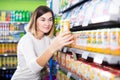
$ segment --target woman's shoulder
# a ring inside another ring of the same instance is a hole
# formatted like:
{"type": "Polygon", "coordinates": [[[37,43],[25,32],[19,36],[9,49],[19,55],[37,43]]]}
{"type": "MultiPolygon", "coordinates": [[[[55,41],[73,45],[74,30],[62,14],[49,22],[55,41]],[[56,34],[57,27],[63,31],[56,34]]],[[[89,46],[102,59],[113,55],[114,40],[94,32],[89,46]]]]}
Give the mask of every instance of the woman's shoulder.
{"type": "Polygon", "coordinates": [[[23,35],[19,41],[20,42],[26,42],[31,40],[32,38],[32,34],[27,32],[25,35],[23,35]]]}

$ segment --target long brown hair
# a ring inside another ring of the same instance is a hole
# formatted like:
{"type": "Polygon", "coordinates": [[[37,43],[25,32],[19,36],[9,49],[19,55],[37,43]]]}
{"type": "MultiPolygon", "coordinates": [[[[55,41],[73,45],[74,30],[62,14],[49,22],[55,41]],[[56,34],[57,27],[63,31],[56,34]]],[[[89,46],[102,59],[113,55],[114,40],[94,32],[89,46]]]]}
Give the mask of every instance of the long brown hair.
{"type": "Polygon", "coordinates": [[[52,36],[53,35],[54,27],[54,13],[53,12],[49,7],[45,6],[40,6],[37,8],[36,9],[32,14],[30,21],[28,24],[28,32],[31,32],[33,34],[37,34],[37,27],[36,22],[39,17],[48,12],[51,12],[53,20],[53,24],[51,30],[47,33],[44,34],[47,35],[52,36]]]}

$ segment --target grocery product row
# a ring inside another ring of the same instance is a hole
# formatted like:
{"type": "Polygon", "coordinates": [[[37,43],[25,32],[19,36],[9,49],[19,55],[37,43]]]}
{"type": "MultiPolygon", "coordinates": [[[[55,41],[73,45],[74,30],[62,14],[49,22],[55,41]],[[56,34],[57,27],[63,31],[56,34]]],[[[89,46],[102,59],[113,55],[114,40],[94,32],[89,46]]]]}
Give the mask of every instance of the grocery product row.
{"type": "Polygon", "coordinates": [[[15,70],[16,69],[8,69],[6,70],[0,70],[0,79],[3,80],[10,80],[15,70]]]}
{"type": "Polygon", "coordinates": [[[28,22],[30,19],[30,17],[32,13],[28,11],[21,10],[9,11],[1,10],[0,13],[0,21],[18,21],[22,22],[20,21],[28,22]]]}
{"type": "Polygon", "coordinates": [[[25,23],[17,22],[9,22],[1,21],[0,24],[0,31],[24,31],[24,27],[28,24],[24,22],[25,23]]]}
{"type": "MultiPolygon", "coordinates": [[[[67,70],[63,68],[62,68],[62,70],[58,70],[57,75],[56,75],[57,77],[56,78],[57,80],[79,80],[77,79],[76,78],[75,79],[70,76],[69,78],[67,74],[67,70]]],[[[79,79],[80,80],[80,79],[79,79]]]]}
{"type": "Polygon", "coordinates": [[[88,30],[80,31],[72,32],[72,33],[74,36],[74,40],[75,42],[70,46],[76,48],[83,50],[89,51],[91,52],[95,52],[103,54],[116,55],[120,55],[120,47],[119,49],[120,45],[120,40],[119,42],[120,34],[120,28],[107,28],[109,29],[104,29],[88,30]]]}
{"type": "Polygon", "coordinates": [[[0,54],[16,54],[17,48],[17,43],[19,42],[0,42],[0,54]]]}
{"type": "Polygon", "coordinates": [[[27,23],[17,23],[13,22],[15,23],[7,22],[0,22],[0,42],[6,42],[4,41],[8,42],[6,41],[11,42],[9,41],[15,42],[19,40],[25,33],[25,25],[26,27],[27,23]]]}
{"type": "Polygon", "coordinates": [[[15,55],[0,55],[0,69],[4,70],[11,69],[16,69],[17,65],[17,56],[15,55]]]}
{"type": "MultiPolygon", "coordinates": [[[[77,58],[75,59],[73,54],[70,52],[65,52],[67,53],[61,52],[59,52],[57,56],[57,59],[56,60],[58,61],[59,65],[63,67],[63,73],[66,69],[68,71],[67,74],[67,76],[71,76],[69,75],[73,74],[78,77],[75,78],[75,80],[81,80],[79,79],[86,80],[97,80],[95,79],[100,80],[119,80],[120,78],[119,66],[120,67],[119,65],[115,66],[117,65],[109,65],[104,62],[104,63],[101,64],[103,65],[100,65],[92,61],[92,59],[90,58],[85,59],[81,58],[81,55],[79,54],[77,54],[77,58]]],[[[62,68],[61,69],[62,71],[62,68]]]]}
{"type": "MultiPolygon", "coordinates": [[[[117,1],[111,0],[89,0],[83,3],[81,3],[81,4],[74,7],[72,9],[67,11],[63,13],[61,17],[61,21],[64,20],[70,20],[71,29],[72,28],[76,26],[79,26],[80,27],[84,26],[84,27],[89,25],[90,24],[105,22],[110,21],[119,21],[119,5],[115,5],[117,4],[117,1]],[[114,9],[117,11],[113,11],[113,7],[114,9]],[[81,24],[83,26],[80,26],[81,24]]],[[[62,26],[62,23],[61,24],[62,26]]]]}

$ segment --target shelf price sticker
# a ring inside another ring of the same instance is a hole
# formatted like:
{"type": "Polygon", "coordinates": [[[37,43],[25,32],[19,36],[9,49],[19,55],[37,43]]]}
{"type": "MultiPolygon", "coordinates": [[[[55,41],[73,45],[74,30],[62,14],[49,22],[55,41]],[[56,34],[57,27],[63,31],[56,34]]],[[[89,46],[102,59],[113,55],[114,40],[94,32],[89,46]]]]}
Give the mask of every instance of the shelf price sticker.
{"type": "Polygon", "coordinates": [[[6,70],[6,67],[2,67],[2,70],[6,70]]]}
{"type": "Polygon", "coordinates": [[[64,47],[63,50],[63,52],[67,52],[67,47],[64,47]]]}
{"type": "Polygon", "coordinates": [[[73,73],[69,72],[67,74],[67,78],[70,78],[72,74],[73,73]]]}
{"type": "Polygon", "coordinates": [[[8,54],[4,54],[4,56],[8,56],[8,54]]]}
{"type": "Polygon", "coordinates": [[[82,54],[82,58],[87,59],[88,55],[89,57],[89,52],[87,51],[83,51],[82,54]]]}
{"type": "Polygon", "coordinates": [[[97,55],[99,54],[95,55],[94,59],[94,63],[95,62],[99,64],[103,64],[102,63],[104,59],[104,55],[97,55]]]}

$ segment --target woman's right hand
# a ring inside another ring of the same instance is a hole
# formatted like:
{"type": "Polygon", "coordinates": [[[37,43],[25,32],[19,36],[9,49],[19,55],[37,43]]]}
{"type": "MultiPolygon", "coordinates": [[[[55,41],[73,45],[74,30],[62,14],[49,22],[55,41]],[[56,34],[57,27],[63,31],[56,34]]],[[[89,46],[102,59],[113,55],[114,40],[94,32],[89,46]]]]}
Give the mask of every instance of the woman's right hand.
{"type": "Polygon", "coordinates": [[[67,45],[72,44],[74,42],[73,37],[73,36],[70,31],[69,32],[65,32],[61,33],[54,38],[51,44],[51,47],[53,51],[54,52],[62,48],[67,45]]]}

